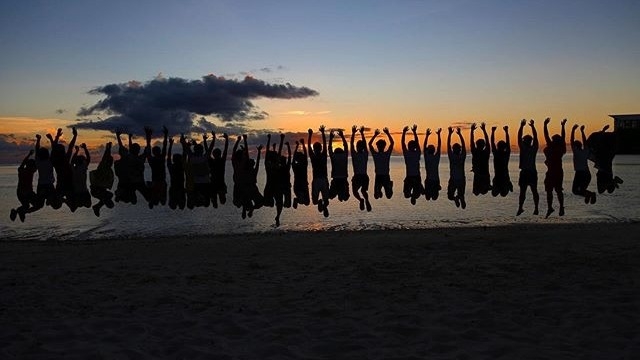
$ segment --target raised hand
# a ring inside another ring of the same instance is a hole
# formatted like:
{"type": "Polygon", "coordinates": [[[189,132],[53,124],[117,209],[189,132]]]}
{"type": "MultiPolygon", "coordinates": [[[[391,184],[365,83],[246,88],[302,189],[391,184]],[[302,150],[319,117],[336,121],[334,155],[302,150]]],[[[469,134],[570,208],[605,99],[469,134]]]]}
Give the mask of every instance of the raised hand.
{"type": "Polygon", "coordinates": [[[390,128],[386,127],[384,128],[383,129],[384,133],[388,135],[389,133],[389,129],[390,128]]]}
{"type": "Polygon", "coordinates": [[[552,120],[548,117],[544,120],[544,124],[546,125],[550,123],[549,122],[552,120]]]}
{"type": "Polygon", "coordinates": [[[486,123],[484,122],[482,122],[480,126],[480,129],[484,131],[486,128],[486,123]]]}
{"type": "Polygon", "coordinates": [[[529,124],[533,129],[534,125],[534,121],[532,118],[529,123],[529,124]]]}
{"type": "Polygon", "coordinates": [[[271,138],[271,134],[270,133],[268,134],[267,135],[268,140],[272,139],[271,138]]]}
{"type": "Polygon", "coordinates": [[[320,133],[321,132],[324,132],[326,128],[325,125],[321,125],[319,128],[320,133]]]}
{"type": "Polygon", "coordinates": [[[567,124],[567,119],[566,118],[562,120],[561,123],[562,126],[565,126],[566,122],[567,124]]]}
{"type": "Polygon", "coordinates": [[[285,134],[284,133],[280,133],[280,139],[284,139],[285,138],[285,134]]]}
{"type": "Polygon", "coordinates": [[[438,128],[436,131],[436,134],[440,135],[440,134],[442,130],[442,128],[438,128]]]}
{"type": "Polygon", "coordinates": [[[404,132],[402,133],[406,133],[409,129],[409,127],[407,126],[405,126],[402,131],[404,132]]]}
{"type": "Polygon", "coordinates": [[[355,134],[357,130],[357,126],[355,125],[353,125],[352,128],[352,134],[355,134]]]}
{"type": "Polygon", "coordinates": [[[497,130],[497,126],[492,126],[491,129],[492,132],[495,132],[497,130]]]}
{"type": "Polygon", "coordinates": [[[414,124],[411,129],[413,133],[416,133],[418,127],[417,124],[414,124]]]}
{"type": "Polygon", "coordinates": [[[257,150],[260,152],[262,150],[263,146],[262,144],[261,144],[257,146],[257,150]]]}
{"type": "Polygon", "coordinates": [[[343,137],[343,131],[342,129],[338,129],[338,130],[337,132],[340,137],[343,137]]]}
{"type": "Polygon", "coordinates": [[[456,133],[459,135],[461,135],[461,130],[459,126],[456,130],[456,133]]]}
{"type": "Polygon", "coordinates": [[[602,130],[602,132],[604,132],[610,128],[610,124],[609,126],[608,124],[604,126],[602,130]]]}
{"type": "Polygon", "coordinates": [[[426,135],[431,135],[431,129],[429,128],[427,128],[426,133],[426,135]]]}
{"type": "Polygon", "coordinates": [[[53,136],[51,134],[47,133],[46,136],[49,140],[53,141],[53,136]]]}
{"type": "Polygon", "coordinates": [[[365,127],[363,126],[361,126],[359,130],[360,134],[363,134],[365,130],[365,127]]]}
{"type": "Polygon", "coordinates": [[[472,123],[471,128],[470,126],[471,131],[475,131],[477,127],[477,124],[476,123],[472,123]]]}
{"type": "Polygon", "coordinates": [[[504,131],[508,131],[508,127],[506,124],[503,128],[504,131]]]}
{"type": "Polygon", "coordinates": [[[86,143],[82,143],[80,146],[81,148],[86,149],[87,149],[87,147],[86,143]]]}
{"type": "Polygon", "coordinates": [[[62,135],[63,133],[62,128],[58,128],[57,130],[57,134],[56,134],[58,137],[62,135]]]}
{"type": "Polygon", "coordinates": [[[448,129],[449,134],[453,134],[454,130],[453,127],[449,126],[448,129]]]}
{"type": "Polygon", "coordinates": [[[584,131],[585,129],[585,125],[582,125],[580,128],[581,131],[584,131]]]}
{"type": "Polygon", "coordinates": [[[312,129],[308,129],[308,134],[311,135],[313,134],[313,130],[312,129]]]}
{"type": "Polygon", "coordinates": [[[526,119],[522,119],[520,123],[520,126],[523,127],[526,125],[526,119]]]}
{"type": "Polygon", "coordinates": [[[572,131],[574,131],[579,128],[578,124],[574,124],[572,127],[572,131]]]}
{"type": "Polygon", "coordinates": [[[380,130],[379,129],[375,129],[374,134],[374,136],[378,136],[380,134],[380,130]]]}
{"type": "Polygon", "coordinates": [[[77,136],[78,133],[76,127],[72,127],[72,134],[73,136],[77,136]]]}

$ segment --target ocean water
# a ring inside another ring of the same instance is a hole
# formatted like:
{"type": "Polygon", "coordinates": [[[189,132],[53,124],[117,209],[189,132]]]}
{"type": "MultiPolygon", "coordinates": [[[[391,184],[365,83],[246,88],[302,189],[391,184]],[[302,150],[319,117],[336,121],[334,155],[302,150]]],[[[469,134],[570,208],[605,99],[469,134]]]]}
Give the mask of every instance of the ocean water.
{"type": "MultiPolygon", "coordinates": [[[[525,213],[516,218],[518,198],[518,154],[512,154],[510,165],[511,179],[516,190],[505,197],[475,196],[471,193],[473,176],[470,155],[467,159],[467,209],[455,208],[454,203],[446,198],[446,186],[449,170],[447,157],[443,156],[440,164],[441,184],[443,188],[437,201],[426,201],[423,196],[414,206],[401,195],[405,169],[402,157],[394,155],[391,162],[391,177],[394,182],[394,196],[390,199],[373,199],[373,160],[369,160],[370,189],[372,212],[360,211],[358,202],[352,195],[347,202],[330,201],[330,217],[324,218],[314,206],[284,209],[279,228],[274,227],[275,208],[260,208],[252,218],[241,219],[241,211],[228,202],[216,209],[212,207],[180,210],[172,210],[167,207],[156,207],[151,211],[143,201],[135,205],[117,203],[114,209],[103,209],[100,217],[96,217],[91,209],[81,208],[72,214],[66,206],[56,211],[48,207],[27,216],[26,223],[12,222],[9,217],[10,209],[19,206],[15,193],[17,181],[17,165],[0,165],[0,240],[93,239],[105,238],[178,237],[271,232],[363,230],[374,229],[405,229],[474,226],[491,226],[515,224],[607,222],[637,222],[640,218],[640,155],[617,155],[614,161],[614,173],[625,181],[613,194],[598,194],[597,204],[587,206],[582,199],[570,192],[573,177],[572,154],[568,153],[564,158],[565,177],[564,182],[566,216],[557,216],[558,204],[554,197],[556,212],[545,220],[546,199],[543,187],[545,167],[540,153],[538,159],[540,206],[541,215],[533,216],[533,201],[529,191],[525,205],[525,213]]],[[[227,162],[227,184],[231,193],[232,186],[230,162],[227,162]]],[[[262,166],[258,186],[264,187],[264,171],[262,166]]],[[[595,169],[591,168],[593,177],[590,189],[595,190],[595,169]]]]}

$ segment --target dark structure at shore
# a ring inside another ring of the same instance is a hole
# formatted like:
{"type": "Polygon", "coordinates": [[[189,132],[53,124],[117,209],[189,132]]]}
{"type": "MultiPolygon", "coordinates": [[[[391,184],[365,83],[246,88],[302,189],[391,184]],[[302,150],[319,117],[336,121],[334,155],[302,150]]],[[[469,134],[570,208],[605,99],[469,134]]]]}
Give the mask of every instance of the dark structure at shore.
{"type": "Polygon", "coordinates": [[[614,119],[614,131],[617,135],[618,144],[617,149],[617,154],[640,154],[640,114],[626,114],[622,115],[608,115],[614,119]]]}

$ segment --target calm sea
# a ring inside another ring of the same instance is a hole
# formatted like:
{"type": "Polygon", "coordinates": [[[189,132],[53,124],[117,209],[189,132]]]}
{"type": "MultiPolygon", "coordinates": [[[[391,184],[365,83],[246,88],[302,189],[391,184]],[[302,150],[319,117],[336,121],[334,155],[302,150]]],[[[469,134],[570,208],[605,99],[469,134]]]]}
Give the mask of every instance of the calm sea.
{"type": "MultiPolygon", "coordinates": [[[[549,219],[532,215],[533,208],[531,193],[527,194],[524,214],[516,218],[517,203],[518,155],[513,153],[510,164],[511,178],[517,190],[504,198],[487,195],[475,197],[471,193],[472,185],[471,160],[467,158],[467,208],[463,210],[455,207],[454,203],[446,199],[446,181],[448,177],[448,159],[444,155],[440,165],[441,182],[444,188],[438,201],[427,201],[422,197],[415,206],[401,196],[404,176],[404,163],[402,157],[392,157],[391,176],[394,183],[394,195],[392,199],[371,199],[373,212],[359,211],[358,202],[352,197],[346,202],[331,201],[329,218],[325,218],[312,206],[283,210],[280,228],[274,228],[275,207],[258,209],[252,218],[243,220],[239,209],[229,203],[218,208],[197,208],[193,210],[172,210],[167,207],[157,207],[151,210],[143,202],[136,205],[117,203],[114,209],[103,208],[101,217],[96,217],[90,209],[82,208],[72,213],[65,207],[57,211],[47,207],[28,216],[25,223],[9,221],[10,209],[19,205],[15,193],[17,181],[17,165],[0,166],[0,238],[4,240],[37,239],[75,239],[126,238],[168,236],[198,236],[216,234],[234,234],[264,232],[359,230],[376,229],[403,229],[472,226],[490,226],[529,223],[636,222],[640,219],[640,155],[618,155],[614,162],[614,173],[625,181],[613,194],[599,194],[596,205],[585,205],[583,199],[570,193],[573,176],[572,157],[569,152],[564,159],[565,177],[564,182],[566,216],[557,217],[557,203],[554,199],[556,211],[549,219]]],[[[543,158],[538,156],[539,190],[541,195],[540,212],[545,213],[546,205],[542,182],[545,169],[543,158]]],[[[373,193],[373,161],[369,159],[370,193],[373,193]]],[[[227,184],[232,190],[231,169],[227,168],[227,184]]],[[[258,184],[262,190],[264,185],[263,166],[258,184]]],[[[593,180],[590,188],[595,189],[595,169],[592,169],[593,180]]]]}

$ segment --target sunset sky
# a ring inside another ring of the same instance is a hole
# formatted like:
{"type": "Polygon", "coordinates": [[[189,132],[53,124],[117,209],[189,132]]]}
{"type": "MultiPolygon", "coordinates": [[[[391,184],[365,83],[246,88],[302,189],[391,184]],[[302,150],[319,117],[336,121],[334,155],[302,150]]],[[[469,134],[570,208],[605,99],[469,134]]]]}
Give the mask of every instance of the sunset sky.
{"type": "MultiPolygon", "coordinates": [[[[181,1],[24,1],[0,2],[0,151],[11,151],[36,132],[45,132],[76,123],[80,119],[105,119],[112,115],[78,115],[79,111],[105,98],[104,94],[88,95],[93,88],[136,81],[142,86],[155,78],[160,84],[173,77],[195,82],[212,73],[218,79],[242,81],[248,75],[267,84],[291,84],[294,91],[305,88],[318,94],[291,98],[290,92],[271,98],[261,96],[250,98],[252,111],[269,113],[258,120],[248,120],[235,113],[233,119],[207,115],[208,123],[232,129],[301,132],[321,124],[337,128],[349,128],[354,124],[400,131],[402,126],[417,123],[422,134],[425,129],[480,121],[516,129],[521,118],[542,120],[549,115],[554,120],[552,131],[559,129],[559,122],[563,117],[594,130],[610,122],[609,113],[640,113],[640,1],[545,0],[539,1],[181,1]]],[[[91,143],[104,142],[108,132],[83,129],[79,140],[91,143]]]]}

